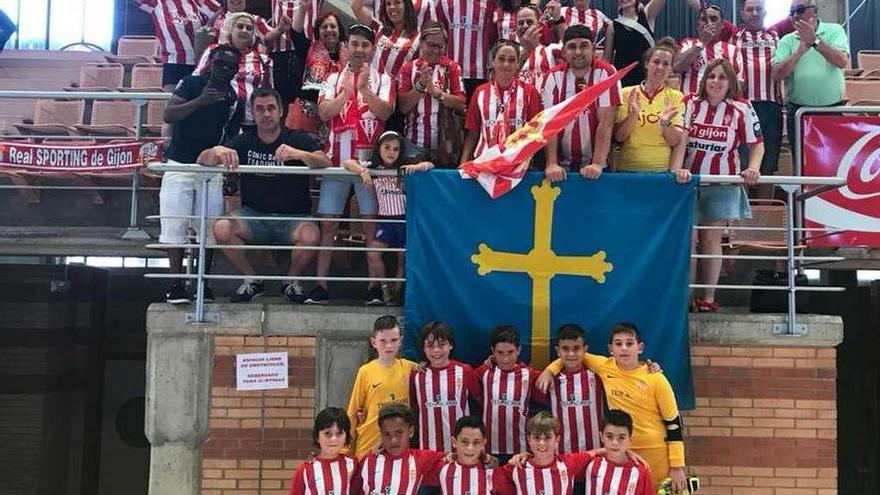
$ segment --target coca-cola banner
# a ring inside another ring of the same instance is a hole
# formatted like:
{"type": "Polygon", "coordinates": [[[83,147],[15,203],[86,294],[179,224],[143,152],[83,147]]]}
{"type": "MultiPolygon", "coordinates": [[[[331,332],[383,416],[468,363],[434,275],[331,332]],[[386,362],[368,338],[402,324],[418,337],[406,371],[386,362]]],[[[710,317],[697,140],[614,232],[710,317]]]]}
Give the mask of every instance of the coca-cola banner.
{"type": "Polygon", "coordinates": [[[108,144],[70,145],[51,145],[15,142],[0,142],[0,170],[9,169],[57,172],[111,172],[143,166],[144,162],[161,159],[161,147],[160,143],[127,141],[108,144]]]}
{"type": "Polygon", "coordinates": [[[803,149],[804,161],[802,176],[844,177],[848,183],[843,187],[823,193],[806,201],[805,210],[806,227],[829,228],[829,232],[809,232],[808,244],[819,247],[880,247],[880,116],[804,115],[803,149]],[[831,229],[842,230],[838,233],[830,233],[831,229]]]}

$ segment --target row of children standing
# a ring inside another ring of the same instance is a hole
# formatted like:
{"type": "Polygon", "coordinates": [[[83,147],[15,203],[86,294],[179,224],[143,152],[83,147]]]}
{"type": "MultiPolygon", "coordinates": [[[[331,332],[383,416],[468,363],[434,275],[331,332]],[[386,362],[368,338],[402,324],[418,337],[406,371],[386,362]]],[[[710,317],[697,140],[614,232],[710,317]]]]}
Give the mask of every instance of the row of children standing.
{"type": "Polygon", "coordinates": [[[427,363],[423,367],[398,356],[403,341],[397,318],[385,315],[376,320],[370,343],[378,356],[358,370],[347,412],[331,407],[317,414],[313,436],[321,453],[298,467],[291,486],[291,494],[319,493],[412,494],[420,493],[525,495],[586,493],[617,494],[654,494],[656,486],[669,477],[675,490],[684,488],[684,454],[681,422],[672,389],[663,374],[638,361],[644,346],[635,325],[623,323],[612,329],[608,357],[586,354],[586,334],[580,326],[568,323],[559,328],[556,349],[560,358],[542,373],[519,361],[521,346],[516,328],[500,325],[491,334],[488,361],[475,369],[450,357],[455,345],[453,330],[442,321],[425,324],[419,338],[427,363]],[[348,445],[354,457],[339,453],[348,445]],[[411,440],[420,447],[410,449],[411,440]]]}

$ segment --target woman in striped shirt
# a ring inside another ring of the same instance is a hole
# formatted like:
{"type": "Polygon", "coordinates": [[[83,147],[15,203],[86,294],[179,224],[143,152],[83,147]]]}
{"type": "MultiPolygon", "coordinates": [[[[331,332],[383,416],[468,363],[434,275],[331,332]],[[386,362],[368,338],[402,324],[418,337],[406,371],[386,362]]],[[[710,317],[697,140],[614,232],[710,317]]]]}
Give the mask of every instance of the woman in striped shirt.
{"type": "MultiPolygon", "coordinates": [[[[687,139],[687,147],[684,163],[675,164],[673,168],[687,167],[694,174],[731,176],[741,175],[748,186],[756,184],[760,176],[760,167],[764,152],[760,123],[750,102],[743,98],[734,67],[727,59],[716,59],[708,64],[697,93],[685,96],[686,110],[684,122],[687,139]],[[748,167],[741,171],[740,160],[737,148],[744,143],[749,147],[748,167]]],[[[730,220],[752,217],[746,193],[741,185],[711,185],[699,188],[694,220],[697,224],[717,228],[695,231],[694,246],[700,254],[721,255],[722,227],[730,220]]],[[[715,286],[719,281],[722,262],[720,258],[699,259],[700,276],[699,283],[708,286],[715,286]]],[[[715,287],[708,287],[699,291],[699,295],[693,301],[693,309],[702,312],[715,312],[720,308],[715,299],[715,287]]],[[[696,278],[697,262],[691,259],[691,281],[696,278]]]]}
{"type": "MultiPolygon", "coordinates": [[[[246,107],[245,123],[253,123],[251,107],[248,103],[251,95],[255,89],[264,87],[271,88],[273,84],[272,61],[260,53],[256,46],[255,29],[255,18],[252,14],[244,12],[237,12],[229,15],[220,36],[221,42],[230,43],[240,51],[239,69],[231,84],[240,101],[246,107]]],[[[193,74],[195,75],[206,74],[210,71],[210,53],[216,45],[211,45],[204,52],[193,74]]]]}
{"type": "Polygon", "coordinates": [[[507,40],[500,40],[489,53],[492,64],[492,78],[477,88],[470,102],[464,127],[468,132],[464,144],[461,161],[463,163],[479,156],[485,150],[505,141],[513,131],[520,128],[542,110],[540,95],[533,85],[521,81],[518,75],[520,67],[520,48],[517,43],[507,40]]]}
{"type": "Polygon", "coordinates": [[[418,21],[412,0],[386,0],[378,18],[374,18],[372,10],[366,6],[364,0],[352,0],[352,10],[359,22],[372,28],[376,33],[376,41],[372,65],[378,72],[387,74],[395,79],[399,73],[404,63],[415,58],[417,54],[419,33],[418,28],[418,21]]]}

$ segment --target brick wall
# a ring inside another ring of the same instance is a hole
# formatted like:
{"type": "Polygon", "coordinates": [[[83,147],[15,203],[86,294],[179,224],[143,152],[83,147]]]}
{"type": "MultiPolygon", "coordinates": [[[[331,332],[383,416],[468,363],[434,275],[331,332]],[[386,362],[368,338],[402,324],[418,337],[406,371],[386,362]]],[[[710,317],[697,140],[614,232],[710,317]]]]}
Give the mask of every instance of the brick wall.
{"type": "MultiPolygon", "coordinates": [[[[692,471],[701,476],[702,495],[837,495],[836,360],[835,349],[692,346],[692,362],[698,408],[685,414],[687,459],[692,471]]],[[[202,495],[286,495],[294,468],[311,448],[310,429],[314,417],[315,375],[315,339],[310,337],[215,337],[210,433],[203,450],[202,495]],[[235,392],[235,353],[288,351],[290,358],[290,388],[281,391],[235,392]]]]}
{"type": "Polygon", "coordinates": [[[311,428],[314,420],[315,374],[315,339],[310,337],[238,337],[216,336],[214,340],[214,361],[212,379],[209,437],[203,447],[202,480],[202,495],[287,495],[292,474],[298,459],[304,458],[311,448],[311,428]],[[285,390],[259,391],[235,391],[235,354],[261,352],[287,352],[289,356],[289,388],[285,390]]]}
{"type": "Polygon", "coordinates": [[[703,495],[831,495],[837,493],[836,351],[832,348],[729,347],[692,346],[692,362],[698,408],[685,414],[686,455],[691,469],[700,475],[703,495]]]}

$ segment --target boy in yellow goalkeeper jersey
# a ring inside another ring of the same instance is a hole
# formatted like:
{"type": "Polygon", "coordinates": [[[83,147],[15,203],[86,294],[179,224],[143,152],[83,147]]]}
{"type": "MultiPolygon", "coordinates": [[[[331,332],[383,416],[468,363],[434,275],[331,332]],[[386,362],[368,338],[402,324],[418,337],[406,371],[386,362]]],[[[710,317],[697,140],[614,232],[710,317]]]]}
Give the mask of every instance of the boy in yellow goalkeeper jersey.
{"type": "MultiPolygon", "coordinates": [[[[629,323],[618,323],[612,331],[608,347],[611,358],[587,353],[584,356],[584,364],[599,375],[604,387],[608,408],[626,411],[633,419],[633,433],[632,450],[646,459],[650,466],[654,485],[659,485],[665,478],[670,477],[674,491],[684,490],[686,484],[683,433],[683,427],[674,393],[663,373],[649,373],[647,366],[639,362],[639,356],[645,349],[636,325],[629,323]]],[[[546,368],[535,385],[542,390],[547,390],[555,377],[562,370],[562,363],[557,359],[546,368]]]]}

